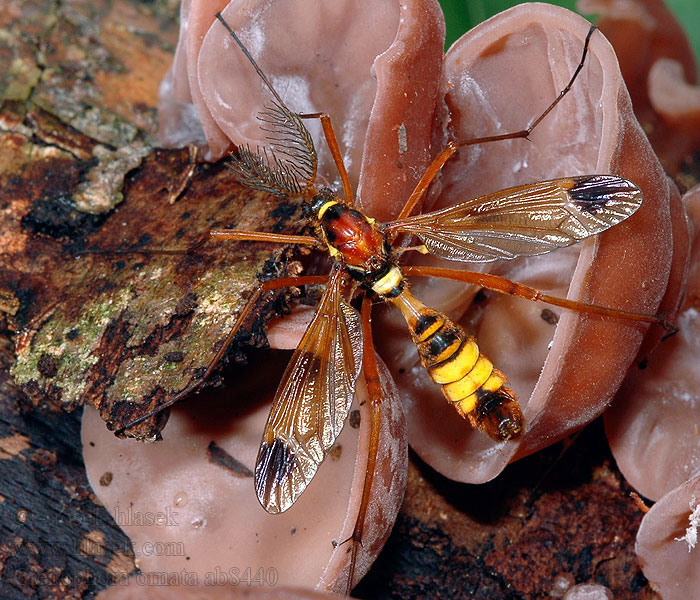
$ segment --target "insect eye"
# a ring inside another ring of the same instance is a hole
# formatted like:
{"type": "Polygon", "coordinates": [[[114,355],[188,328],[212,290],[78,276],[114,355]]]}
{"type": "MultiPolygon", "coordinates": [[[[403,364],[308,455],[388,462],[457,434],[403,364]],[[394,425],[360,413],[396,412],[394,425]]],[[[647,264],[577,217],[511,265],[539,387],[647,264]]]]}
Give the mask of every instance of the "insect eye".
{"type": "Polygon", "coordinates": [[[334,193],[330,189],[326,188],[321,188],[317,194],[311,199],[310,207],[315,214],[322,208],[324,204],[334,199],[335,197],[334,193]]]}

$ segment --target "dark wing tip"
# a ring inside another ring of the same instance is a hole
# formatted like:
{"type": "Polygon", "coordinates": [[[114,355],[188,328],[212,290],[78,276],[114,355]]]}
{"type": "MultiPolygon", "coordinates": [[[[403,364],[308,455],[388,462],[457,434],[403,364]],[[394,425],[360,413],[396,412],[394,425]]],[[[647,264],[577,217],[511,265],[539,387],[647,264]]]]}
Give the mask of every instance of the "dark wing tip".
{"type": "Polygon", "coordinates": [[[600,211],[612,201],[617,201],[621,200],[641,204],[642,193],[638,186],[626,179],[612,175],[587,175],[572,178],[575,184],[567,191],[571,198],[583,212],[594,213],[600,211]]]}
{"type": "Polygon", "coordinates": [[[296,465],[296,457],[292,448],[276,437],[269,445],[266,441],[261,444],[255,468],[255,483],[256,493],[261,504],[266,511],[272,513],[282,512],[291,506],[293,498],[286,498],[284,482],[289,478],[296,465]]]}

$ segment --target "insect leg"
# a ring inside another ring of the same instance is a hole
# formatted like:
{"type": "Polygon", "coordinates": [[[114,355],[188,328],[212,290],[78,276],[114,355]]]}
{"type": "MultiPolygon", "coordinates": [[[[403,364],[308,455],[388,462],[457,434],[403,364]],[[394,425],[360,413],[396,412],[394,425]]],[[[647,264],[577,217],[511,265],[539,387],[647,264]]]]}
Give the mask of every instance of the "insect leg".
{"type": "Polygon", "coordinates": [[[323,245],[317,239],[311,236],[288,235],[263,232],[226,229],[218,229],[214,230],[210,230],[209,235],[213,238],[220,240],[230,240],[243,241],[264,242],[311,245],[322,249],[323,245]]]}
{"type": "Polygon", "coordinates": [[[181,400],[202,386],[211,375],[232,342],[236,334],[249,316],[263,293],[269,291],[285,287],[289,287],[323,283],[328,281],[328,275],[313,276],[287,277],[266,281],[259,284],[250,296],[228,334],[208,365],[203,375],[167,401],[147,413],[128,423],[118,430],[117,435],[135,426],[181,400]]]}
{"type": "Polygon", "coordinates": [[[77,251],[72,257],[77,258],[87,255],[135,254],[154,255],[185,255],[192,252],[204,243],[201,240],[191,247],[186,249],[152,249],[148,248],[140,249],[118,249],[86,249],[77,251]]]}
{"type": "Polygon", "coordinates": [[[347,172],[342,158],[337,140],[331,120],[330,115],[326,113],[309,113],[307,114],[297,114],[302,119],[307,119],[316,118],[320,119],[325,137],[335,163],[341,177],[346,202],[351,208],[354,204],[354,199],[347,172]]]}
{"type": "Polygon", "coordinates": [[[477,285],[501,293],[515,296],[535,302],[539,301],[578,312],[596,314],[608,317],[644,322],[660,325],[672,335],[677,332],[677,328],[661,315],[655,315],[629,312],[625,311],[548,295],[535,288],[492,274],[435,267],[402,265],[403,273],[408,276],[420,276],[437,277],[477,285]]]}
{"type": "Polygon", "coordinates": [[[422,199],[427,188],[449,158],[461,147],[511,139],[527,138],[535,128],[555,107],[570,90],[575,80],[584,66],[586,57],[589,51],[590,39],[593,33],[598,28],[592,24],[585,39],[581,59],[570,80],[550,105],[524,129],[516,132],[476,138],[469,140],[449,142],[443,150],[436,157],[423,175],[396,220],[405,218],[411,214],[416,206],[422,199]]]}
{"type": "Polygon", "coordinates": [[[197,165],[197,159],[199,152],[199,147],[191,143],[188,147],[188,154],[189,164],[187,168],[180,178],[177,186],[168,194],[168,204],[172,205],[181,197],[191,182],[197,165]]]}
{"type": "Polygon", "coordinates": [[[355,568],[360,544],[361,545],[370,498],[370,494],[377,462],[381,424],[381,407],[384,397],[377,364],[376,355],[371,333],[371,298],[364,296],[361,311],[363,335],[363,372],[370,400],[370,432],[367,461],[360,505],[353,531],[349,540],[352,546],[347,550],[351,554],[346,593],[348,597],[354,584],[355,568]]]}
{"type": "Polygon", "coordinates": [[[426,170],[399,214],[396,220],[400,220],[409,216],[413,211],[415,207],[422,199],[427,189],[437,174],[450,157],[457,151],[458,147],[454,142],[450,141],[442,151],[437,156],[426,170]]]}

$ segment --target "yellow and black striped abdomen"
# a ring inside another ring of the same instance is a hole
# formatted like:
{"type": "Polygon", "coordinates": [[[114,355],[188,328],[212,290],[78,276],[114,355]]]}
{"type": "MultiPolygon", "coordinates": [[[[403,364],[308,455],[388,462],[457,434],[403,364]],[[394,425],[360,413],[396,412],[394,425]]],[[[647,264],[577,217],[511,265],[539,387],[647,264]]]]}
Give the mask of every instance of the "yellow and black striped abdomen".
{"type": "Polygon", "coordinates": [[[443,394],[462,416],[467,418],[474,427],[483,431],[495,440],[502,441],[516,438],[522,433],[523,415],[514,394],[507,385],[507,379],[480,350],[475,339],[443,314],[426,307],[412,296],[405,288],[399,296],[391,300],[400,309],[408,324],[422,362],[433,381],[442,386],[443,394]]]}

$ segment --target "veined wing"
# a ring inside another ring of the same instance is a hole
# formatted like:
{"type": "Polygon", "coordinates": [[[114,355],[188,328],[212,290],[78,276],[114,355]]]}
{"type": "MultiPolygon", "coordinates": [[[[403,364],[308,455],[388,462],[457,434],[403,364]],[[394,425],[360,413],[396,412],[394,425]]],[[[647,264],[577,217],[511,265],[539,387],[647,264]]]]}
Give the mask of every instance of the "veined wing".
{"type": "Polygon", "coordinates": [[[255,486],[259,501],[268,512],[277,513],[287,510],[305,489],[342,429],[354,395],[356,382],[362,366],[362,329],[360,314],[342,298],[345,271],[336,267],[317,309],[285,372],[274,400],[264,433],[255,468],[255,486]]]}
{"type": "Polygon", "coordinates": [[[632,215],[641,204],[643,195],[640,189],[630,181],[613,175],[587,175],[540,182],[508,189],[474,199],[449,208],[389,223],[385,227],[391,232],[416,234],[431,253],[441,258],[465,262],[483,262],[542,254],[559,247],[565,247],[605,230],[632,215]]]}

